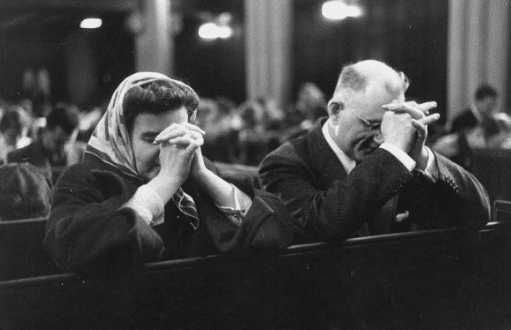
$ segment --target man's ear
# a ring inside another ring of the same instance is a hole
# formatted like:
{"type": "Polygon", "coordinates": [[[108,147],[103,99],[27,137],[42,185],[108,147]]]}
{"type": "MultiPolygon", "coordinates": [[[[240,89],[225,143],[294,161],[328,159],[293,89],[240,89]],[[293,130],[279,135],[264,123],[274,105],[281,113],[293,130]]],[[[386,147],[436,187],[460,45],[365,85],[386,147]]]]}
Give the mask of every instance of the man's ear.
{"type": "Polygon", "coordinates": [[[329,116],[334,122],[334,123],[338,121],[340,119],[338,118],[341,111],[344,110],[345,106],[343,102],[339,101],[330,100],[327,106],[329,116]]]}

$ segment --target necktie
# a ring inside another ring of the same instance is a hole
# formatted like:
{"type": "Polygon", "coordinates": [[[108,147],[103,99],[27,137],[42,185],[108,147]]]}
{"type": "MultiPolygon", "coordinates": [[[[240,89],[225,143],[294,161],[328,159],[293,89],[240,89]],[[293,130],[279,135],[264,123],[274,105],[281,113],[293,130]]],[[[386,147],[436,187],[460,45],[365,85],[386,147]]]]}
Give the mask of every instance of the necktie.
{"type": "Polygon", "coordinates": [[[196,230],[199,226],[199,219],[194,200],[190,195],[186,194],[182,188],[179,188],[172,198],[173,201],[180,211],[184,214],[192,227],[196,230]]]}

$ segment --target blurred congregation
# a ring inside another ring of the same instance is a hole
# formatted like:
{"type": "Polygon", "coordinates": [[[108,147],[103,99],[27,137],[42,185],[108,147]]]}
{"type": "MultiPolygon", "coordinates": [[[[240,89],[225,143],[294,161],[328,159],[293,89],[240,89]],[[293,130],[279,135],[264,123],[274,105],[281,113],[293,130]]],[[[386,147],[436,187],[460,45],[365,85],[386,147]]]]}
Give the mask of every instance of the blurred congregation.
{"type": "Polygon", "coordinates": [[[283,143],[306,132],[319,118],[327,116],[327,104],[342,65],[367,57],[379,58],[408,73],[412,83],[408,98],[419,101],[436,100],[441,119],[429,128],[428,145],[469,170],[473,170],[481,149],[511,150],[511,119],[509,115],[509,8],[505,2],[477,3],[406,1],[353,1],[349,4],[353,10],[352,16],[330,17],[322,1],[193,1],[93,1],[77,4],[43,0],[39,1],[2,1],[0,68],[0,162],[12,172],[12,163],[29,163],[42,170],[44,176],[52,185],[64,168],[81,160],[91,133],[106,109],[109,96],[116,84],[128,74],[137,71],[158,71],[182,79],[196,88],[201,98],[195,123],[205,131],[204,155],[215,162],[256,167],[267,154],[283,143]],[[87,17],[103,21],[96,29],[80,28],[78,24],[87,17]]]}

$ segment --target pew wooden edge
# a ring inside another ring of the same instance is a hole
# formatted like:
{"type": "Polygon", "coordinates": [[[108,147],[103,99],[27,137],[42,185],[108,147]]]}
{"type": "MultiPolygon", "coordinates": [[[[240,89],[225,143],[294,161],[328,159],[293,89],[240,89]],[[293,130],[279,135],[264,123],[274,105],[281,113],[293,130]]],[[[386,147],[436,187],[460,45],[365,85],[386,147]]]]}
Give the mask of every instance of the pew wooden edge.
{"type": "MultiPolygon", "coordinates": [[[[406,242],[415,240],[419,238],[440,238],[452,235],[461,234],[476,230],[473,228],[458,228],[439,229],[416,232],[398,233],[367,237],[352,238],[340,243],[332,243],[320,242],[296,245],[291,246],[284,250],[252,255],[235,256],[225,255],[211,255],[189,258],[153,262],[144,264],[133,271],[137,273],[147,273],[185,269],[207,265],[213,263],[231,263],[272,258],[284,258],[291,257],[295,255],[313,255],[322,252],[335,251],[360,246],[366,246],[397,242],[406,242]]],[[[58,273],[56,274],[19,278],[0,281],[0,290],[7,289],[11,290],[40,285],[64,285],[67,283],[84,281],[84,279],[73,273],[58,273]]],[[[511,228],[511,222],[493,221],[482,227],[478,227],[477,232],[480,233],[496,231],[506,228],[511,228]]],[[[33,220],[36,222],[41,220],[33,220]]],[[[118,275],[122,275],[121,271],[118,275]]]]}

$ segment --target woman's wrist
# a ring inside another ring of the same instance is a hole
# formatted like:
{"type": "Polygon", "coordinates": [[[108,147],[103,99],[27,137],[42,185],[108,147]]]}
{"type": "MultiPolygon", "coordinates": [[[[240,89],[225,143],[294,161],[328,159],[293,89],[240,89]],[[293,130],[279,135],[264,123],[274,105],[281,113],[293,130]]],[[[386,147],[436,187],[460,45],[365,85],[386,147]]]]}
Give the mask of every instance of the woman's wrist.
{"type": "Polygon", "coordinates": [[[176,178],[163,175],[160,173],[146,184],[150,187],[159,195],[165,205],[169,201],[179,188],[182,184],[182,180],[176,178]]]}
{"type": "Polygon", "coordinates": [[[205,185],[209,182],[211,182],[212,178],[216,176],[212,171],[206,168],[203,169],[198,171],[192,171],[191,176],[193,177],[194,181],[198,183],[201,187],[205,185]]]}

